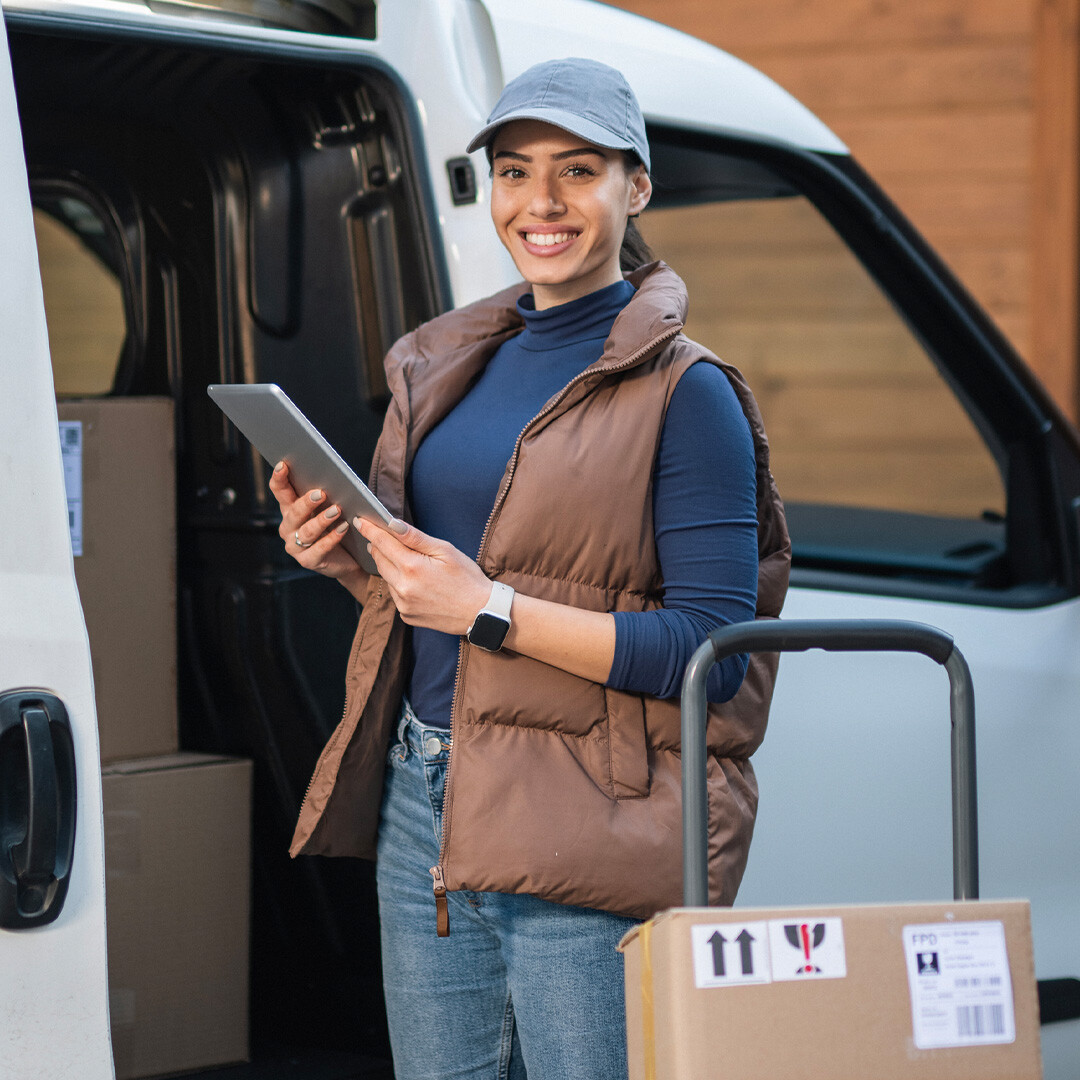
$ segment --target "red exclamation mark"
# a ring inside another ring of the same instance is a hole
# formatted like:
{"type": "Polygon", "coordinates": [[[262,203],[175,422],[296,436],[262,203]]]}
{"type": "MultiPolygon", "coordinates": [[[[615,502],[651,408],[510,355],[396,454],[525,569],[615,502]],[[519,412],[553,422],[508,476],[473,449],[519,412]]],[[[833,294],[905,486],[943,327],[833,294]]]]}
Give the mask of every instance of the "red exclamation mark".
{"type": "Polygon", "coordinates": [[[811,947],[811,942],[809,928],[808,924],[800,924],[799,931],[801,941],[805,960],[804,972],[809,973],[815,970],[810,961],[811,947]]]}

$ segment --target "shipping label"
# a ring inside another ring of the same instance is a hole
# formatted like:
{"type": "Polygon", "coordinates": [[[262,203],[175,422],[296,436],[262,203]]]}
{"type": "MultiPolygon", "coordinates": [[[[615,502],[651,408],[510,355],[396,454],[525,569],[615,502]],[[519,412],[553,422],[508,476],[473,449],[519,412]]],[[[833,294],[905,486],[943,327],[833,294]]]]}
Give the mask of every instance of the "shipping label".
{"type": "Polygon", "coordinates": [[[1004,928],[1000,920],[909,925],[902,930],[911,999],[914,1043],[920,1050],[1015,1042],[1015,1015],[1004,928]]]}
{"type": "Polygon", "coordinates": [[[59,421],[59,431],[67,505],[69,529],[73,556],[83,555],[83,471],[82,467],[83,449],[83,433],[81,421],[59,421]]]}

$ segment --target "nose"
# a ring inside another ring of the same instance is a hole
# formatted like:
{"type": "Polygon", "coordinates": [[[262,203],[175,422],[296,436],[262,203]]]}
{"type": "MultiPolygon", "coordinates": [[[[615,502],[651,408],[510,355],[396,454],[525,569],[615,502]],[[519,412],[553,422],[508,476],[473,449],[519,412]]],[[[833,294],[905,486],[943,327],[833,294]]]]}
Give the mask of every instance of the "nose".
{"type": "Polygon", "coordinates": [[[565,208],[559,189],[557,180],[546,176],[541,176],[536,178],[530,194],[529,207],[529,212],[538,218],[557,216],[563,212],[565,208]]]}

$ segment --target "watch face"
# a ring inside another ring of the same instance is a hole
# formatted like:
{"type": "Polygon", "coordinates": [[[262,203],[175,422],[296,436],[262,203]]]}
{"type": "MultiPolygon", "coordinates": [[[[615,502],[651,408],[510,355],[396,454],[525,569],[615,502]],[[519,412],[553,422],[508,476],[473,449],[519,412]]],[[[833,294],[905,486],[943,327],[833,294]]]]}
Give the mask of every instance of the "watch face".
{"type": "Polygon", "coordinates": [[[472,644],[489,651],[498,651],[501,647],[510,627],[510,621],[488,612],[481,612],[477,616],[468,634],[468,639],[472,644]]]}

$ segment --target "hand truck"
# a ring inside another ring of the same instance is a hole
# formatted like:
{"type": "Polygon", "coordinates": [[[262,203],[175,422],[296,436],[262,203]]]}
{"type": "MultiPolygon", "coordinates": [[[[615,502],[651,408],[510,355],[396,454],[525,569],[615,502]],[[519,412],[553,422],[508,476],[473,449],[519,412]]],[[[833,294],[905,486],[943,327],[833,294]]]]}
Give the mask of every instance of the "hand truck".
{"type": "Polygon", "coordinates": [[[706,681],[712,666],[730,655],[746,652],[799,652],[814,649],[829,651],[893,651],[921,653],[945,667],[950,679],[953,871],[954,900],[978,900],[978,855],[974,708],[974,692],[968,664],[948,634],[930,625],[898,620],[779,620],[736,624],[714,630],[693,655],[685,673],[681,695],[684,906],[708,906],[706,747],[706,681]]]}

